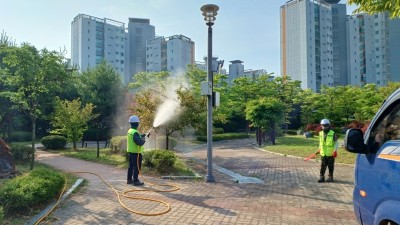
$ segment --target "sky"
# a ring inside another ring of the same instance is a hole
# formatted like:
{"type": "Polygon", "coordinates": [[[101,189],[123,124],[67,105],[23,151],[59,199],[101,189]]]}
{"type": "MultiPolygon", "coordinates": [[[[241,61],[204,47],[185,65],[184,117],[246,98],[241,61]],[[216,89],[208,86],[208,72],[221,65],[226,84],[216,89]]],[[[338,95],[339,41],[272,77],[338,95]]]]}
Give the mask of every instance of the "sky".
{"type": "MultiPolygon", "coordinates": [[[[150,19],[150,24],[155,26],[156,36],[162,36],[166,37],[181,34],[188,37],[195,42],[195,61],[203,61],[203,57],[207,55],[207,26],[200,10],[201,6],[208,4],[216,4],[220,7],[213,29],[213,56],[217,56],[219,60],[225,60],[224,68],[229,69],[229,61],[236,60],[242,60],[245,69],[264,69],[269,73],[280,75],[280,7],[287,1],[281,0],[216,0],[212,1],[198,0],[119,0],[115,1],[103,0],[7,0],[0,0],[0,33],[4,32],[18,44],[26,41],[39,49],[47,48],[49,50],[66,50],[66,57],[70,59],[71,45],[71,21],[79,14],[86,14],[92,16],[111,19],[128,24],[128,18],[143,18],[150,19]]],[[[348,8],[348,15],[356,7],[352,6],[348,8]]]]}

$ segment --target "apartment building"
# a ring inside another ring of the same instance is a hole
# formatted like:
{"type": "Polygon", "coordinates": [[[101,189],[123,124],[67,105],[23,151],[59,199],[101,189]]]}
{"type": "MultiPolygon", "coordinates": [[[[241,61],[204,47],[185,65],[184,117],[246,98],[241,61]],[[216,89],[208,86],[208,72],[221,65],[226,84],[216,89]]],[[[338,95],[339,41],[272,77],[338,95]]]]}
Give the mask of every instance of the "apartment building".
{"type": "Polygon", "coordinates": [[[281,76],[289,76],[294,80],[299,80],[303,89],[310,88],[316,92],[320,91],[323,85],[327,86],[346,85],[347,81],[346,36],[344,35],[346,30],[346,9],[344,4],[336,4],[340,1],[300,0],[292,0],[280,7],[281,25],[281,76]]]}
{"type": "Polygon", "coordinates": [[[362,13],[363,14],[350,15],[347,17],[348,49],[348,84],[355,86],[362,86],[373,82],[379,86],[386,86],[389,81],[400,82],[400,19],[389,19],[388,14],[384,13],[370,15],[362,13]]]}
{"type": "Polygon", "coordinates": [[[183,73],[187,71],[187,65],[195,65],[195,43],[189,38],[183,35],[175,35],[168,37],[158,37],[147,41],[146,46],[146,72],[153,72],[168,71],[174,74],[179,73],[183,73]]]}
{"type": "Polygon", "coordinates": [[[155,27],[150,24],[150,20],[148,19],[133,18],[129,18],[128,29],[128,39],[127,54],[128,60],[127,69],[129,72],[129,76],[130,78],[134,75],[140,72],[146,72],[146,43],[147,41],[155,38],[155,27]]]}
{"type": "Polygon", "coordinates": [[[94,67],[99,64],[104,60],[109,64],[124,78],[125,74],[125,51],[126,41],[125,24],[121,22],[106,18],[100,18],[83,14],[78,14],[73,20],[71,24],[71,64],[77,66],[79,71],[82,72],[94,67]]]}

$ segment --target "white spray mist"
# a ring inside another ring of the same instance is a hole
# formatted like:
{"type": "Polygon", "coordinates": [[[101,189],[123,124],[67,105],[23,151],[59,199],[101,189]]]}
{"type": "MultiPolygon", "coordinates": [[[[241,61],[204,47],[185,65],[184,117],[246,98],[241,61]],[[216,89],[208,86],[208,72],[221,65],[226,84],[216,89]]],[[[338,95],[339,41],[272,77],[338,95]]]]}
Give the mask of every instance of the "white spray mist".
{"type": "Polygon", "coordinates": [[[173,75],[168,81],[166,85],[166,89],[167,91],[164,102],[158,107],[153,124],[153,127],[159,127],[180,114],[180,105],[178,97],[176,91],[180,85],[188,86],[184,80],[183,76],[183,72],[181,72],[173,75]]]}
{"type": "Polygon", "coordinates": [[[157,110],[155,118],[153,123],[153,127],[158,127],[171,119],[179,113],[179,102],[173,99],[166,99],[159,107],[157,110]]]}

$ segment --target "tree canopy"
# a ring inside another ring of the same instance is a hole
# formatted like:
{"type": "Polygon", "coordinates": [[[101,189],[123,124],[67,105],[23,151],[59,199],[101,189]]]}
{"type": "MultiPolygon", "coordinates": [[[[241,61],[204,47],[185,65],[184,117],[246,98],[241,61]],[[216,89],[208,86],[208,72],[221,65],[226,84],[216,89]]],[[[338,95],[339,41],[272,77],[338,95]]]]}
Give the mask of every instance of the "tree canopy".
{"type": "Polygon", "coordinates": [[[400,0],[350,0],[347,2],[350,6],[351,4],[355,4],[359,7],[355,10],[356,13],[365,12],[369,14],[388,12],[391,18],[393,18],[400,17],[400,0]]]}
{"type": "Polygon", "coordinates": [[[76,144],[83,136],[84,131],[88,128],[88,122],[98,116],[98,115],[92,113],[94,107],[90,102],[84,106],[82,106],[81,100],[77,99],[70,101],[57,99],[56,104],[55,111],[53,117],[52,124],[55,129],[51,132],[53,133],[67,136],[67,139],[73,143],[73,149],[76,150],[76,144]]]}
{"type": "MultiPolygon", "coordinates": [[[[3,55],[2,62],[4,65],[1,69],[0,74],[1,82],[5,87],[5,91],[1,91],[1,96],[6,97],[12,102],[15,107],[22,111],[30,118],[32,126],[32,148],[34,152],[34,148],[36,129],[36,122],[43,110],[43,100],[49,96],[53,96],[60,91],[69,74],[67,70],[68,66],[62,53],[51,51],[45,49],[39,50],[26,42],[20,46],[0,47],[0,55],[3,55]]],[[[31,169],[33,169],[34,163],[34,155],[31,161],[31,169]]]]}

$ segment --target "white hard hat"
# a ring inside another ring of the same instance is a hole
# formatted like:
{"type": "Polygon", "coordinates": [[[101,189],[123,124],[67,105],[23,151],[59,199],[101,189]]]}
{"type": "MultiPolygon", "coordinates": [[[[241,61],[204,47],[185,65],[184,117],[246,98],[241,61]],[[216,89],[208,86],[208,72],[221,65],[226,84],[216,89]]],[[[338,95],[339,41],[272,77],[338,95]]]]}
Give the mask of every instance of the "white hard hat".
{"type": "Polygon", "coordinates": [[[132,115],[129,119],[129,123],[139,123],[140,121],[138,116],[134,115],[132,115]]]}
{"type": "Polygon", "coordinates": [[[329,125],[330,123],[331,122],[327,119],[322,119],[320,123],[322,125],[329,125]]]}

